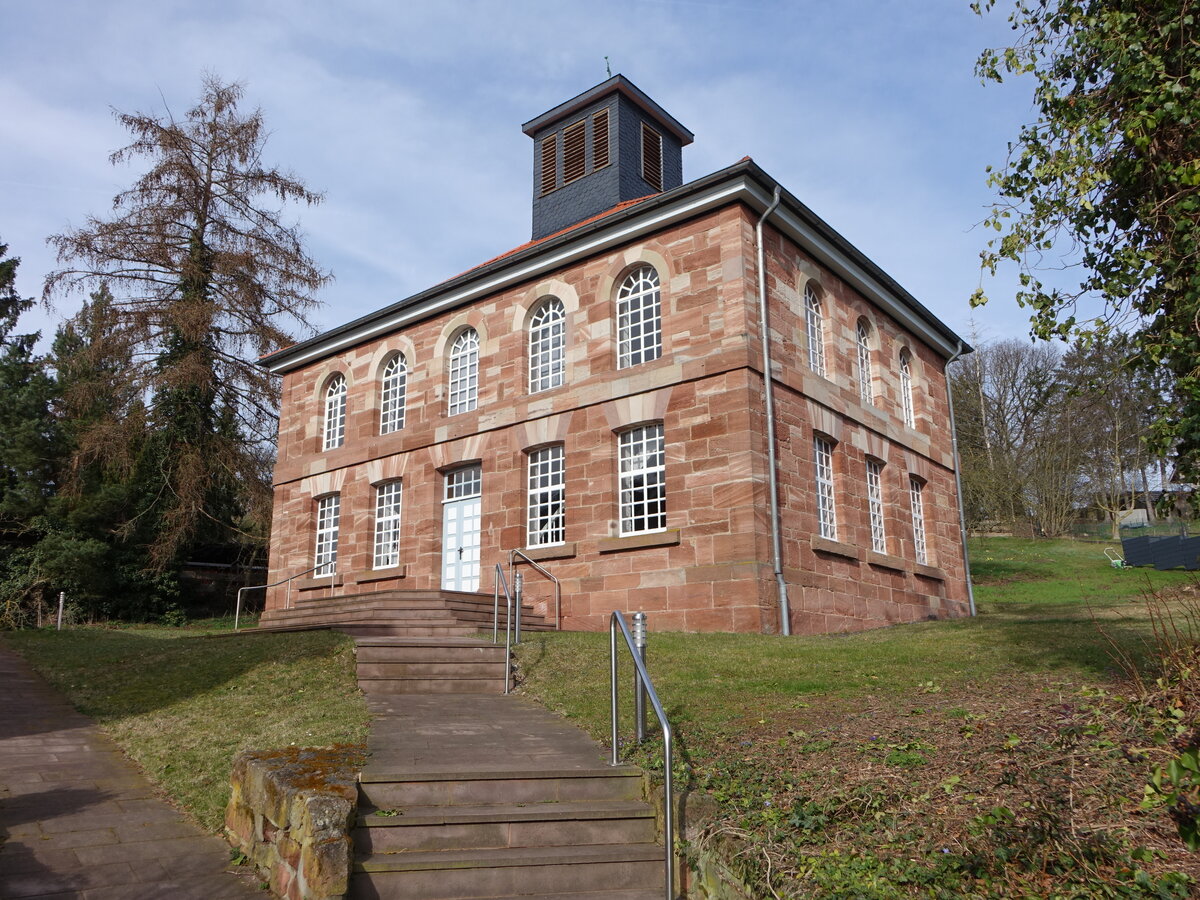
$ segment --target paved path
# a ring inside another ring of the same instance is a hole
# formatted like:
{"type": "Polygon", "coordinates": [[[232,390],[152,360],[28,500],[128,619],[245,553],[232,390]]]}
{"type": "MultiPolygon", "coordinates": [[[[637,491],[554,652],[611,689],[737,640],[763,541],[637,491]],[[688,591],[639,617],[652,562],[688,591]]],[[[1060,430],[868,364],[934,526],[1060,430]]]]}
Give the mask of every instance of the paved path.
{"type": "Polygon", "coordinates": [[[92,721],[76,712],[14,652],[0,646],[0,898],[115,900],[228,900],[265,897],[246,876],[228,873],[229,847],[223,840],[203,833],[156,796],[149,782],[92,721]]]}

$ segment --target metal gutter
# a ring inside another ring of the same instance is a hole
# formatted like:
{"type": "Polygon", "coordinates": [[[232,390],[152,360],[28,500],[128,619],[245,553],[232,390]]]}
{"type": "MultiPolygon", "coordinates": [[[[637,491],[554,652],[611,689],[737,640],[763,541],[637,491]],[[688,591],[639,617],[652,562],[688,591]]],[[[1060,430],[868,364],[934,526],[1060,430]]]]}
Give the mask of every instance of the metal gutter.
{"type": "Polygon", "coordinates": [[[947,394],[954,466],[960,523],[960,532],[969,605],[969,613],[973,618],[976,614],[976,609],[967,542],[967,533],[961,476],[961,462],[959,454],[953,397],[948,367],[963,354],[964,344],[960,341],[955,353],[947,362],[944,380],[947,394]]]}
{"type": "Polygon", "coordinates": [[[776,184],[773,194],[773,200],[756,223],[756,243],[758,278],[758,296],[763,368],[768,458],[768,468],[772,538],[773,569],[776,582],[780,614],[780,634],[791,635],[789,601],[783,571],[781,520],[778,496],[778,462],[776,448],[776,423],[775,418],[772,361],[770,350],[770,338],[763,226],[768,217],[774,212],[781,202],[781,188],[776,184]]]}

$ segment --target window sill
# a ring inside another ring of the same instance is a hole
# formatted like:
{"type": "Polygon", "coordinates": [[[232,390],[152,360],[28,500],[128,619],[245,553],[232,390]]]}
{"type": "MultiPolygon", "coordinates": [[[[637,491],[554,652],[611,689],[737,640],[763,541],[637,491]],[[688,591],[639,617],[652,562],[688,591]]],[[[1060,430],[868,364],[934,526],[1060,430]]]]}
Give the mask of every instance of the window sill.
{"type": "Polygon", "coordinates": [[[665,546],[677,545],[681,542],[679,529],[669,529],[665,531],[617,537],[612,537],[601,539],[598,544],[598,550],[600,554],[665,546]]]}
{"type": "Polygon", "coordinates": [[[293,584],[297,590],[311,590],[321,588],[328,588],[332,586],[342,586],[344,581],[342,573],[336,573],[332,576],[324,576],[313,578],[301,578],[296,580],[293,584]]]}
{"type": "Polygon", "coordinates": [[[572,558],[576,557],[576,545],[573,541],[565,544],[524,548],[520,551],[523,555],[535,561],[540,561],[572,558]]]}
{"type": "Polygon", "coordinates": [[[871,550],[866,552],[866,561],[872,565],[893,570],[899,572],[903,572],[907,571],[909,567],[907,562],[901,558],[871,550]]]}
{"type": "Polygon", "coordinates": [[[913,570],[914,574],[927,578],[940,581],[945,581],[947,577],[946,573],[941,569],[937,567],[923,564],[913,564],[913,570]]]}
{"type": "Polygon", "coordinates": [[[813,550],[855,560],[861,560],[862,554],[860,549],[851,545],[819,536],[814,534],[810,539],[810,546],[813,550]]]}
{"type": "Polygon", "coordinates": [[[356,583],[360,584],[390,579],[403,578],[407,575],[407,564],[401,564],[396,566],[380,569],[373,569],[364,571],[357,574],[355,578],[356,583]]]}

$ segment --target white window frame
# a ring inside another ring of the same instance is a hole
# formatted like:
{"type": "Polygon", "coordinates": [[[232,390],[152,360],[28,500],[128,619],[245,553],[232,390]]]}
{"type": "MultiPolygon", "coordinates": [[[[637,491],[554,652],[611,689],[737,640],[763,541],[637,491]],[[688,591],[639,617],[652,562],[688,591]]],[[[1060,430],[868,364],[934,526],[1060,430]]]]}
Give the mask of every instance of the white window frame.
{"type": "Polygon", "coordinates": [[[562,444],[556,444],[528,452],[527,508],[527,547],[537,547],[559,545],[565,543],[565,452],[562,444]]]}
{"type": "Polygon", "coordinates": [[[347,387],[345,376],[339,373],[330,379],[325,390],[323,428],[323,452],[339,448],[344,444],[346,423],[347,387]]]}
{"type": "Polygon", "coordinates": [[[478,333],[472,328],[465,328],[457,335],[451,347],[448,364],[448,415],[454,415],[475,410],[478,404],[478,377],[479,343],[478,333]]]}
{"type": "Polygon", "coordinates": [[[868,499],[872,547],[875,552],[886,554],[887,550],[886,525],[882,475],[884,464],[880,461],[868,458],[866,462],[866,480],[868,499]]]}
{"type": "Polygon", "coordinates": [[[318,498],[317,503],[315,552],[313,577],[331,576],[337,573],[337,556],[340,521],[340,494],[335,493],[318,498]]]}
{"type": "Polygon", "coordinates": [[[914,406],[911,355],[907,349],[902,349],[899,355],[899,367],[900,393],[903,421],[910,428],[915,427],[915,413],[914,406]]]}
{"type": "Polygon", "coordinates": [[[618,368],[622,369],[660,358],[662,353],[661,283],[657,270],[651,265],[643,265],[636,268],[625,277],[617,294],[618,368]]]}
{"type": "Polygon", "coordinates": [[[665,441],[662,423],[653,423],[628,429],[618,434],[619,484],[619,533],[623,536],[666,531],[666,519],[665,441]]]}
{"type": "Polygon", "coordinates": [[[478,463],[459,467],[446,473],[444,481],[444,503],[482,496],[482,467],[478,463]]]}
{"type": "Polygon", "coordinates": [[[380,483],[376,487],[373,569],[383,569],[397,567],[400,562],[400,534],[402,499],[402,482],[397,480],[380,483]]]}
{"type": "Polygon", "coordinates": [[[406,393],[408,369],[406,360],[403,354],[395,354],[387,363],[382,371],[380,381],[380,434],[387,434],[403,429],[405,424],[406,410],[406,393]]]}
{"type": "Polygon", "coordinates": [[[835,542],[838,538],[836,499],[833,462],[833,443],[824,437],[816,436],[813,441],[814,455],[814,479],[817,504],[818,532],[821,537],[835,542]]]}
{"type": "Polygon", "coordinates": [[[808,356],[809,366],[812,371],[825,378],[827,372],[825,352],[824,318],[821,301],[813,287],[809,284],[805,286],[804,296],[806,332],[808,343],[808,356]]]}
{"type": "Polygon", "coordinates": [[[872,353],[870,343],[870,327],[864,319],[859,319],[856,325],[856,337],[858,372],[858,379],[860,398],[864,404],[874,404],[872,353]]]}
{"type": "Polygon", "coordinates": [[[925,565],[929,564],[928,550],[926,536],[926,526],[923,508],[923,485],[920,480],[911,475],[909,481],[915,559],[918,564],[925,565]]]}
{"type": "Polygon", "coordinates": [[[529,334],[529,393],[535,393],[563,386],[565,380],[566,313],[564,304],[558,297],[548,297],[539,302],[530,319],[529,334]]]}

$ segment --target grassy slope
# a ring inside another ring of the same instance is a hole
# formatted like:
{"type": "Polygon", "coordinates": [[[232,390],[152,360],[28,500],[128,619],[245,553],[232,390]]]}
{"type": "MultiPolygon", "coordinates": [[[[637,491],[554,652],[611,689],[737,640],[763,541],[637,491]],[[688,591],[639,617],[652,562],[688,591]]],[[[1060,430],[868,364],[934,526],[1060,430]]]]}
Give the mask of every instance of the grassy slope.
{"type": "MultiPolygon", "coordinates": [[[[1150,633],[1145,595],[1154,589],[1186,590],[1191,575],[1111,569],[1100,545],[993,539],[972,546],[979,616],[975,619],[904,626],[851,635],[781,638],[771,636],[652,634],[649,667],[679,732],[696,784],[717,801],[718,830],[742,836],[774,871],[772,887],[782,893],[875,897],[998,893],[995,859],[1011,859],[1000,882],[1012,881],[1014,894],[1048,895],[1042,879],[1083,883],[1060,896],[1090,896],[1099,882],[1134,879],[1127,852],[1138,843],[1168,854],[1145,865],[1154,873],[1199,869],[1175,848],[1164,815],[1130,824],[1146,766],[1114,761],[1115,748],[1140,738],[1098,693],[1119,689],[1120,673],[1111,653],[1112,641],[1134,659],[1146,660],[1150,633]],[[1054,874],[1056,857],[1087,860],[1067,874],[1054,874]],[[1018,810],[1016,822],[985,820],[998,807],[1018,810]],[[1099,849],[1090,846],[1096,835],[1119,835],[1099,849]],[[1044,832],[1051,836],[1039,844],[1028,836],[1044,832]]],[[[527,691],[573,718],[599,738],[607,734],[607,636],[593,634],[533,635],[518,652],[527,691]]]]}
{"type": "Polygon", "coordinates": [[[228,777],[232,758],[238,750],[364,742],[367,714],[355,680],[351,638],[327,632],[209,637],[200,629],[134,627],[117,629],[88,628],[66,631],[29,631],[4,634],[3,641],[20,652],[84,713],[95,718],[176,804],[212,832],[220,829],[229,793],[228,777]]]}

